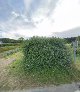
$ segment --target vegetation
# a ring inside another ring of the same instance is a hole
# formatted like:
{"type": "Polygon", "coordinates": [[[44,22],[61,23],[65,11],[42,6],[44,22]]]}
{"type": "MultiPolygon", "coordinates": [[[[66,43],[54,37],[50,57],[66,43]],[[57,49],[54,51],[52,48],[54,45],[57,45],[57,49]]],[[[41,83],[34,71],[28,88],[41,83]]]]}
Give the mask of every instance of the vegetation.
{"type": "MultiPolygon", "coordinates": [[[[0,41],[4,43],[21,43],[21,40],[17,40],[6,38],[0,38],[0,41]]],[[[22,37],[21,36],[21,38],[22,38],[22,37]]]]}
{"type": "Polygon", "coordinates": [[[1,41],[0,47],[9,46],[20,46],[21,44],[24,40],[24,39],[25,38],[21,37],[17,40],[6,38],[0,38],[0,43],[1,41]]]}
{"type": "Polygon", "coordinates": [[[58,68],[64,70],[66,68],[67,70],[68,66],[69,68],[72,62],[71,54],[67,47],[65,45],[62,39],[56,38],[44,38],[35,37],[31,38],[29,41],[28,39],[24,46],[24,51],[23,49],[24,53],[24,62],[23,62],[25,66],[24,67],[30,71],[41,71],[45,69],[51,69],[58,68]]]}
{"type": "Polygon", "coordinates": [[[5,82],[6,80],[6,84],[5,86],[1,85],[4,83],[1,83],[0,88],[17,89],[23,89],[29,87],[45,86],[62,84],[75,82],[76,81],[80,81],[80,67],[79,69],[80,63],[80,47],[78,47],[77,52],[77,57],[76,62],[73,62],[72,55],[73,57],[73,47],[71,47],[70,43],[67,42],[67,45],[64,39],[54,38],[34,37],[30,39],[25,41],[22,48],[23,52],[21,51],[13,54],[7,57],[11,58],[15,58],[15,62],[11,62],[13,63],[8,67],[8,77],[6,77],[5,82]],[[12,82],[14,83],[11,83],[12,82]]]}
{"type": "MultiPolygon", "coordinates": [[[[76,70],[72,67],[72,60],[70,52],[68,47],[66,47],[65,43],[64,45],[64,41],[63,39],[51,38],[41,38],[37,37],[37,38],[34,37],[32,38],[31,39],[26,41],[24,45],[23,50],[24,55],[23,55],[22,59],[15,62],[12,65],[10,69],[10,71],[13,76],[18,76],[18,74],[21,79],[19,80],[23,80],[29,82],[28,83],[30,82],[30,85],[31,87],[33,84],[37,86],[49,85],[53,84],[57,85],[58,84],[69,83],[77,79],[75,79],[75,74],[72,73],[76,70]],[[24,80],[23,77],[24,75],[25,77],[25,78],[24,80]]],[[[26,84],[23,82],[26,85],[30,86],[26,84]]]]}
{"type": "Polygon", "coordinates": [[[73,37],[69,38],[65,38],[66,42],[69,44],[76,40],[76,37],[73,37]]]}
{"type": "Polygon", "coordinates": [[[80,56],[80,47],[78,47],[76,52],[77,56],[80,56]]]}
{"type": "Polygon", "coordinates": [[[0,44],[0,47],[11,46],[18,46],[22,44],[18,43],[3,43],[5,44],[0,44]]]}
{"type": "Polygon", "coordinates": [[[0,54],[3,58],[4,57],[11,55],[20,51],[20,48],[16,48],[2,53],[0,54]]]}
{"type": "Polygon", "coordinates": [[[0,53],[2,53],[6,51],[12,50],[19,47],[20,46],[7,46],[3,47],[0,47],[0,53]]]}

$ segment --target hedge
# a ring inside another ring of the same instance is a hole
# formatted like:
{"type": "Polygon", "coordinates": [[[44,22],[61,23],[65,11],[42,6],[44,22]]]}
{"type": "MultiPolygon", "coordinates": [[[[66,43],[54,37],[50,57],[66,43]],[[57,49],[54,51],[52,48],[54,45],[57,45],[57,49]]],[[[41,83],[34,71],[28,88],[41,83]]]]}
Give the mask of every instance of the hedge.
{"type": "Polygon", "coordinates": [[[25,70],[34,71],[42,71],[44,69],[51,69],[49,68],[53,69],[55,68],[62,69],[68,69],[68,66],[69,68],[72,62],[72,59],[70,51],[66,46],[63,39],[57,38],[53,38],[37,37],[33,37],[30,39],[25,41],[24,44],[23,48],[24,58],[23,62],[25,70]]]}

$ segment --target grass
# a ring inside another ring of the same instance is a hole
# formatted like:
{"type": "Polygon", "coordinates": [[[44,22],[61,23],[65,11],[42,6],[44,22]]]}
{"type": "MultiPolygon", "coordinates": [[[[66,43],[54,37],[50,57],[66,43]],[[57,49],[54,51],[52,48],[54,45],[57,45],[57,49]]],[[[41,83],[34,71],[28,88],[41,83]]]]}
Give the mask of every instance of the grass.
{"type": "Polygon", "coordinates": [[[23,56],[22,51],[19,51],[19,52],[11,54],[11,55],[5,57],[8,58],[15,58],[17,60],[13,63],[11,64],[13,64],[22,59],[23,56]]]}
{"type": "Polygon", "coordinates": [[[20,46],[6,46],[4,47],[0,47],[0,53],[2,53],[6,51],[12,50],[20,46]]]}
{"type": "Polygon", "coordinates": [[[23,57],[23,56],[22,52],[17,52],[19,53],[16,53],[5,58],[14,58],[14,56],[16,60],[17,61],[13,62],[12,63],[9,67],[11,75],[16,75],[14,74],[19,75],[21,73],[22,74],[23,73],[22,69],[23,71],[21,61],[23,57]]]}
{"type": "Polygon", "coordinates": [[[76,60],[75,65],[78,70],[80,70],[80,56],[77,56],[76,60]]]}

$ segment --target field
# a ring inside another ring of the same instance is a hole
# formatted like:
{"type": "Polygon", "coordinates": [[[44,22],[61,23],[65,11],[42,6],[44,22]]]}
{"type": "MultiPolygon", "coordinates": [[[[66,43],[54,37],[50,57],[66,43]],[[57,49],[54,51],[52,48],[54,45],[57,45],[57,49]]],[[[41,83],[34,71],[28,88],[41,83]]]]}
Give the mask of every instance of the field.
{"type": "MultiPolygon", "coordinates": [[[[0,66],[3,66],[1,67],[0,68],[0,90],[4,90],[3,89],[7,90],[22,89],[30,88],[35,87],[39,87],[46,86],[55,85],[66,84],[74,82],[79,82],[80,80],[80,55],[77,55],[76,61],[75,63],[73,59],[73,61],[72,68],[68,71],[67,71],[64,69],[60,70],[62,69],[54,68],[54,70],[52,69],[46,69],[46,67],[43,71],[42,69],[40,73],[40,71],[33,71],[32,73],[32,70],[28,72],[29,71],[25,72],[23,63],[24,61],[24,54],[21,48],[19,51],[18,49],[18,51],[0,58],[0,66]]],[[[10,46],[10,49],[9,46],[5,46],[7,47],[0,47],[5,49],[2,52],[13,50],[15,50],[15,46],[10,46]],[[6,49],[8,50],[5,50],[6,49]]],[[[68,47],[72,49],[70,50],[73,50],[70,44],[67,44],[68,47]]],[[[71,51],[72,53],[72,57],[73,55],[73,51],[71,51]]],[[[17,46],[16,46],[17,48],[19,47],[17,46]]]]}

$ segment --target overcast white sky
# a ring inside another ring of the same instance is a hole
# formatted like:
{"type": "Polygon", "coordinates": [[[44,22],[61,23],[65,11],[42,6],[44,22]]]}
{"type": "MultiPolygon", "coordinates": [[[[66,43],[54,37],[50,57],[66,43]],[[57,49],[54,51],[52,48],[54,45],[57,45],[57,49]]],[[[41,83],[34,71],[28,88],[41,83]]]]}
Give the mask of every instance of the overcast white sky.
{"type": "Polygon", "coordinates": [[[59,32],[63,31],[77,27],[80,27],[80,0],[0,0],[0,37],[1,37],[18,38],[23,36],[24,37],[31,37],[35,35],[36,36],[49,36],[53,34],[55,33],[53,32],[59,32]]]}

